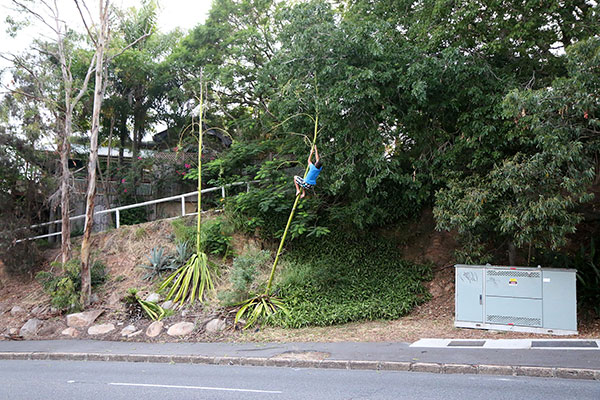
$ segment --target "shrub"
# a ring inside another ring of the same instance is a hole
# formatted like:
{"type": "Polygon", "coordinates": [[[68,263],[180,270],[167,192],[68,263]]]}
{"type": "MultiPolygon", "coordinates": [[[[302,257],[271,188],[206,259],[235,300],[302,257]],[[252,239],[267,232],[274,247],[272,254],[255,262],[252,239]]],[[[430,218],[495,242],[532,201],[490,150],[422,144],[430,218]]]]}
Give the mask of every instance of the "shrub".
{"type": "Polygon", "coordinates": [[[582,245],[580,251],[575,258],[574,266],[577,270],[577,292],[579,299],[580,305],[591,307],[598,317],[600,317],[600,252],[596,250],[595,242],[592,238],[588,249],[582,245]]]}
{"type": "Polygon", "coordinates": [[[234,258],[230,275],[230,282],[232,286],[231,290],[221,295],[221,300],[226,304],[234,304],[248,297],[253,288],[259,268],[267,262],[271,260],[271,254],[267,251],[263,250],[258,252],[250,253],[234,258]]]}
{"type": "Polygon", "coordinates": [[[192,219],[181,218],[177,218],[172,221],[171,224],[177,242],[182,242],[195,243],[196,239],[196,224],[194,220],[192,225],[192,219]]]}
{"type": "Polygon", "coordinates": [[[600,317],[600,252],[596,248],[596,243],[592,237],[588,246],[581,244],[579,251],[574,254],[570,254],[563,251],[559,252],[550,250],[540,251],[533,257],[530,265],[534,266],[539,265],[548,268],[571,268],[577,270],[577,296],[578,308],[585,310],[592,310],[596,317],[600,317]]]}
{"type": "Polygon", "coordinates": [[[4,264],[6,272],[12,275],[32,274],[39,266],[42,259],[41,253],[37,244],[33,241],[25,241],[17,243],[6,235],[7,231],[0,233],[0,261],[4,264]]]}
{"type": "Polygon", "coordinates": [[[232,237],[231,236],[231,230],[223,218],[216,218],[211,220],[207,220],[202,226],[201,237],[201,242],[204,252],[212,254],[226,256],[229,250],[232,237]]]}
{"type": "MultiPolygon", "coordinates": [[[[201,234],[201,250],[207,253],[226,256],[229,250],[231,239],[231,234],[232,230],[223,217],[203,220],[201,234]]],[[[193,225],[189,225],[185,219],[177,219],[172,221],[173,230],[177,241],[181,242],[196,243],[196,223],[194,220],[193,225]]]]}
{"type": "Polygon", "coordinates": [[[143,223],[148,222],[148,215],[147,211],[145,207],[137,207],[120,211],[120,226],[127,225],[134,225],[143,223]]]}
{"type": "MultiPolygon", "coordinates": [[[[72,259],[63,265],[57,262],[52,264],[53,267],[61,267],[61,273],[57,275],[51,272],[46,271],[42,271],[37,274],[36,278],[41,284],[44,291],[51,296],[51,305],[62,311],[71,312],[81,311],[82,307],[80,302],[81,280],[81,267],[80,260],[72,259]]],[[[105,265],[101,261],[97,260],[92,263],[90,271],[92,288],[96,287],[104,283],[107,279],[107,274],[105,265]]]]}
{"type": "Polygon", "coordinates": [[[432,278],[431,267],[424,265],[419,265],[403,260],[394,246],[383,239],[366,234],[345,235],[338,232],[329,235],[326,240],[304,240],[292,249],[287,258],[292,261],[284,271],[281,281],[276,285],[279,296],[284,299],[289,314],[281,313],[275,314],[269,322],[280,326],[297,328],[305,326],[325,326],[363,320],[394,319],[406,314],[416,306],[427,300],[430,296],[421,282],[432,278]]]}

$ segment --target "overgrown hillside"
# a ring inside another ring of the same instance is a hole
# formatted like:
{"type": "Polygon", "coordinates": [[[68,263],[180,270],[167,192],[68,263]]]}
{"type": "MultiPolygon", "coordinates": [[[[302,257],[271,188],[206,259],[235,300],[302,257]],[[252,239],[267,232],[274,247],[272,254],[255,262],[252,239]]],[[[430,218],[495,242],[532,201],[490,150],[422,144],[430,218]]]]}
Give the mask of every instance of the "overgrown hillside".
{"type": "MultiPolygon", "coordinates": [[[[138,309],[134,310],[121,300],[135,287],[142,298],[154,293],[165,275],[151,277],[152,269],[144,268],[160,261],[157,254],[163,248],[162,265],[168,263],[167,256],[176,254],[176,242],[191,233],[195,218],[146,223],[94,235],[94,260],[105,267],[105,280],[93,289],[94,301],[91,310],[104,310],[96,322],[115,325],[116,329],[101,335],[90,334],[85,330],[67,331],[78,337],[94,337],[117,340],[328,340],[375,340],[380,341],[413,340],[423,336],[450,337],[522,337],[528,334],[498,333],[453,328],[453,303],[454,293],[452,255],[456,244],[450,234],[433,231],[431,215],[426,213],[421,220],[411,225],[364,235],[347,236],[334,233],[323,237],[293,242],[285,253],[281,273],[275,284],[277,295],[288,303],[289,317],[283,314],[247,331],[232,322],[235,310],[230,305],[263,288],[269,271],[274,243],[232,231],[221,215],[208,217],[204,238],[211,245],[206,247],[215,279],[216,290],[207,304],[190,306],[168,312],[158,335],[150,338],[147,333],[152,321],[138,309]],[[180,322],[192,323],[194,330],[184,336],[170,336],[164,331],[180,322]],[[132,324],[137,330],[122,336],[121,331],[132,324]],[[222,321],[217,330],[212,327],[213,321],[222,321]]],[[[62,310],[54,309],[51,295],[44,293],[42,285],[37,280],[26,277],[12,277],[2,274],[0,290],[0,333],[8,337],[18,337],[18,330],[30,319],[40,319],[41,326],[32,338],[65,338],[66,321],[62,310]]],[[[59,266],[50,264],[58,255],[56,248],[45,251],[47,261],[42,270],[61,276],[59,266]]],[[[599,325],[597,321],[580,321],[581,337],[597,335],[599,325]]]]}

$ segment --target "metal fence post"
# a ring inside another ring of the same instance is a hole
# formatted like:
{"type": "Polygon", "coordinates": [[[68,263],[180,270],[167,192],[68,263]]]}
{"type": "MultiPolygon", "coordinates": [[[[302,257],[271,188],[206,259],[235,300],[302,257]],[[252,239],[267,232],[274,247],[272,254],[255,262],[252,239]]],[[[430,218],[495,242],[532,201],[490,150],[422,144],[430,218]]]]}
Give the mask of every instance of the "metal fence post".
{"type": "Polygon", "coordinates": [[[246,192],[248,193],[250,190],[250,184],[248,183],[246,183],[246,192]]]}
{"type": "Polygon", "coordinates": [[[186,215],[185,202],[185,196],[181,196],[181,205],[182,217],[186,215]]]}
{"type": "Polygon", "coordinates": [[[120,225],[120,213],[119,209],[114,210],[116,211],[116,228],[119,229],[120,225]]]}
{"type": "Polygon", "coordinates": [[[222,186],[221,189],[222,198],[225,198],[225,186],[222,186]]]}

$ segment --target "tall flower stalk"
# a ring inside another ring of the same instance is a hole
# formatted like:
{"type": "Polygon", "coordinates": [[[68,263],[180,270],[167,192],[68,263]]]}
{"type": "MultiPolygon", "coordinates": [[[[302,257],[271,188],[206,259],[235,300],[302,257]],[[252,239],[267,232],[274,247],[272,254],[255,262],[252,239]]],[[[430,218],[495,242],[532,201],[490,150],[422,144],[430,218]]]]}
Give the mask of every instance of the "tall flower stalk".
{"type": "MultiPolygon", "coordinates": [[[[169,276],[160,287],[160,291],[170,287],[166,297],[175,303],[179,302],[181,306],[186,302],[193,304],[196,299],[203,301],[205,292],[213,290],[214,286],[210,274],[207,257],[201,248],[201,219],[202,161],[203,114],[203,90],[201,86],[199,101],[198,142],[198,185],[197,200],[198,208],[196,238],[196,251],[185,264],[169,276]]],[[[194,121],[192,116],[192,132],[194,129],[194,121]]]]}

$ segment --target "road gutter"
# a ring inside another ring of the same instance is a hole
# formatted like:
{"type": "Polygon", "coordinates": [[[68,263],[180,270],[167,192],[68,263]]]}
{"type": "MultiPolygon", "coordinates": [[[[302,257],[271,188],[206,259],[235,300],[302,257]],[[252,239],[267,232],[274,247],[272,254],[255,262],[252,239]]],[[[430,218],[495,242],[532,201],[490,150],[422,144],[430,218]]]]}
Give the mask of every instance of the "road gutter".
{"type": "Polygon", "coordinates": [[[571,379],[600,380],[600,370],[591,369],[556,367],[496,365],[478,364],[437,363],[352,360],[316,360],[304,359],[245,357],[213,357],[197,355],[118,354],[91,353],[47,352],[0,352],[0,360],[26,360],[85,361],[140,362],[190,364],[287,367],[296,368],[314,368],[337,369],[425,372],[447,374],[468,374],[491,375],[520,376],[571,379]]]}

